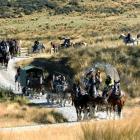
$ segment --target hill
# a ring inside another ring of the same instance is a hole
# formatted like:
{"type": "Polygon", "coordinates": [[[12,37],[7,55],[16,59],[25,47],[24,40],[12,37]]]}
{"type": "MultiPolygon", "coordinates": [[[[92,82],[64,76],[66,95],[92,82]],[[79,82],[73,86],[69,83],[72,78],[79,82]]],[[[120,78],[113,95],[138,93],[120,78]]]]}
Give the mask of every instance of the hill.
{"type": "MultiPolygon", "coordinates": [[[[131,32],[134,37],[140,32],[140,15],[139,0],[86,0],[80,1],[76,4],[71,3],[66,0],[55,0],[51,1],[45,0],[25,0],[24,2],[20,0],[15,0],[11,1],[1,1],[1,8],[7,7],[9,2],[11,4],[8,10],[12,9],[13,15],[16,16],[22,12],[22,17],[14,18],[1,18],[0,27],[0,38],[16,38],[22,40],[22,47],[26,47],[30,48],[33,44],[34,40],[38,39],[40,41],[47,47],[46,52],[49,53],[50,51],[50,43],[51,41],[57,44],[62,43],[61,37],[66,36],[71,38],[72,42],[85,42],[88,44],[88,48],[69,49],[65,51],[61,51],[56,59],[61,61],[62,57],[67,57],[68,61],[68,66],[70,67],[70,71],[74,71],[75,76],[76,76],[92,63],[96,61],[102,61],[109,62],[116,67],[120,71],[124,91],[130,92],[131,97],[139,96],[139,82],[140,78],[139,73],[139,46],[136,48],[129,48],[128,46],[124,46],[123,42],[119,38],[120,34],[123,33],[131,32]],[[31,6],[40,7],[40,12],[37,8],[30,13],[32,15],[24,15],[25,6],[31,6]],[[82,11],[73,10],[70,12],[65,12],[65,10],[63,14],[58,13],[61,11],[60,9],[64,9],[68,10],[67,6],[72,7],[77,7],[78,9],[82,8],[82,11]],[[49,7],[44,3],[48,3],[48,2],[57,4],[53,7],[49,7]],[[86,63],[89,65],[83,65],[81,69],[80,63],[86,63]],[[21,10],[17,14],[13,11],[17,10],[21,10]],[[126,85],[129,83],[129,86],[126,85]],[[59,12],[55,12],[58,10],[59,12]]],[[[4,8],[3,13],[8,12],[4,8]]]]}
{"type": "Polygon", "coordinates": [[[114,15],[122,14],[128,11],[133,10],[138,10],[140,7],[140,2],[139,4],[138,0],[127,0],[129,1],[121,0],[78,0],[23,0],[25,1],[19,0],[1,0],[0,3],[0,17],[4,17],[2,18],[9,17],[20,17],[24,15],[28,15],[33,13],[36,12],[40,12],[44,10],[48,11],[50,15],[64,14],[68,14],[73,12],[77,12],[82,14],[85,13],[103,14],[112,15],[116,14],[114,15]]]}

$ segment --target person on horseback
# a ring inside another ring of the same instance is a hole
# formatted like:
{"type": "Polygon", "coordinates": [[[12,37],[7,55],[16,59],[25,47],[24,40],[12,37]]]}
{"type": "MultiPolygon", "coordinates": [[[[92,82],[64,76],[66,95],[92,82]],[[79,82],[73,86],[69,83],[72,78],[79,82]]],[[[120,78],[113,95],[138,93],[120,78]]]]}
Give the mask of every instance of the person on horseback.
{"type": "Polygon", "coordinates": [[[65,47],[63,48],[67,48],[70,47],[70,38],[64,38],[64,41],[62,45],[65,47]]]}
{"type": "Polygon", "coordinates": [[[37,39],[34,43],[34,44],[32,48],[34,53],[38,48],[39,46],[39,41],[37,39]]]}
{"type": "Polygon", "coordinates": [[[9,47],[6,41],[4,40],[3,40],[0,45],[1,52],[3,56],[7,54],[9,51],[9,47]]]}
{"type": "Polygon", "coordinates": [[[129,32],[126,37],[126,41],[127,43],[131,41],[131,34],[129,32]]]}

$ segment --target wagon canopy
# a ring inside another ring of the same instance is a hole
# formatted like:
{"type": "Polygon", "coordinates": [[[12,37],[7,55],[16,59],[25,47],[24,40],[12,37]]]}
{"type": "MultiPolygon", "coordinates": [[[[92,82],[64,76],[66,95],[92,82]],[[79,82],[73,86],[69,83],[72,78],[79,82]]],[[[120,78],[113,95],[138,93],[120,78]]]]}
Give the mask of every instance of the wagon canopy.
{"type": "Polygon", "coordinates": [[[21,86],[26,86],[27,78],[28,74],[31,73],[35,76],[33,77],[39,77],[37,76],[43,75],[43,69],[39,67],[33,66],[29,65],[31,66],[28,66],[21,68],[20,75],[20,80],[21,86]]]}
{"type": "Polygon", "coordinates": [[[108,75],[114,80],[117,82],[120,81],[120,77],[116,68],[110,64],[106,63],[96,63],[88,69],[86,70],[85,74],[86,74],[90,72],[94,72],[98,69],[104,71],[106,75],[108,75]]]}

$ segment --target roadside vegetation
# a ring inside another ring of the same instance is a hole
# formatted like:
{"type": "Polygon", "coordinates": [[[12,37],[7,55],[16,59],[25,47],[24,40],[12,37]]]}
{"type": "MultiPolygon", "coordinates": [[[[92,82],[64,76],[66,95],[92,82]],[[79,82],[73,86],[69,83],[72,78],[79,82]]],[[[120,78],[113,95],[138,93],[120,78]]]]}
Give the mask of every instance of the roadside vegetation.
{"type": "Polygon", "coordinates": [[[0,138],[3,140],[13,140],[23,139],[36,140],[51,140],[55,139],[60,140],[105,140],[139,140],[140,134],[140,126],[139,119],[140,111],[139,106],[138,108],[128,109],[125,111],[127,112],[126,117],[125,119],[113,121],[114,120],[106,121],[96,121],[82,122],[78,124],[72,125],[64,124],[66,125],[56,126],[50,126],[47,128],[42,128],[38,130],[34,131],[34,130],[27,131],[29,132],[24,131],[12,132],[14,131],[6,132],[0,132],[0,138]],[[12,138],[11,136],[12,134],[12,138]]]}
{"type": "Polygon", "coordinates": [[[8,90],[0,89],[0,127],[10,127],[26,125],[41,124],[47,124],[58,123],[67,122],[67,119],[60,113],[56,111],[55,110],[55,109],[44,108],[40,106],[38,107],[34,107],[34,106],[30,104],[29,100],[25,97],[24,97],[17,95],[13,95],[15,94],[11,92],[13,91],[8,90]]]}

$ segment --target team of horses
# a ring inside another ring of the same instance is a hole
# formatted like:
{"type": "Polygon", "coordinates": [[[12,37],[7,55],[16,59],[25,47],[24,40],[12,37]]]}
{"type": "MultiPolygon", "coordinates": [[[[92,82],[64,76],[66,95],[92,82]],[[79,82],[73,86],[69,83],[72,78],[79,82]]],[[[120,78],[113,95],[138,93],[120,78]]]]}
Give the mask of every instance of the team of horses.
{"type": "Polygon", "coordinates": [[[65,106],[66,101],[71,101],[71,104],[74,105],[75,109],[76,109],[77,119],[78,121],[84,119],[90,119],[95,117],[95,113],[98,111],[102,110],[106,111],[108,119],[109,117],[110,119],[113,111],[114,113],[114,119],[116,115],[115,116],[116,112],[118,116],[121,117],[122,109],[124,105],[126,100],[126,96],[121,94],[121,93],[118,95],[116,90],[118,85],[117,81],[114,85],[114,88],[109,91],[108,91],[106,99],[105,97],[99,96],[96,97],[89,94],[84,90],[81,96],[77,96],[77,94],[75,90],[74,89],[72,84],[68,84],[65,89],[66,90],[62,90],[61,85],[56,86],[56,92],[54,92],[53,83],[52,78],[48,77],[48,79],[46,79],[46,83],[45,85],[47,89],[48,93],[47,97],[47,101],[50,102],[51,99],[53,103],[54,100],[59,100],[60,107],[61,106],[65,106]]]}
{"type": "MultiPolygon", "coordinates": [[[[76,91],[73,90],[71,91],[72,95],[72,100],[74,107],[75,105],[77,115],[77,119],[80,120],[82,119],[82,114],[84,114],[83,119],[87,119],[94,118],[95,116],[96,111],[100,110],[103,107],[107,113],[107,117],[111,118],[111,114],[113,110],[114,114],[114,119],[115,117],[115,112],[117,112],[117,114],[120,118],[121,117],[122,109],[126,100],[126,96],[125,95],[119,96],[121,95],[112,94],[112,93],[114,89],[112,89],[106,94],[109,95],[105,98],[101,96],[96,96],[98,97],[91,96],[87,93],[86,92],[82,95],[80,97],[76,96],[76,91]]],[[[114,88],[117,86],[117,83],[115,83],[114,88]]]]}

